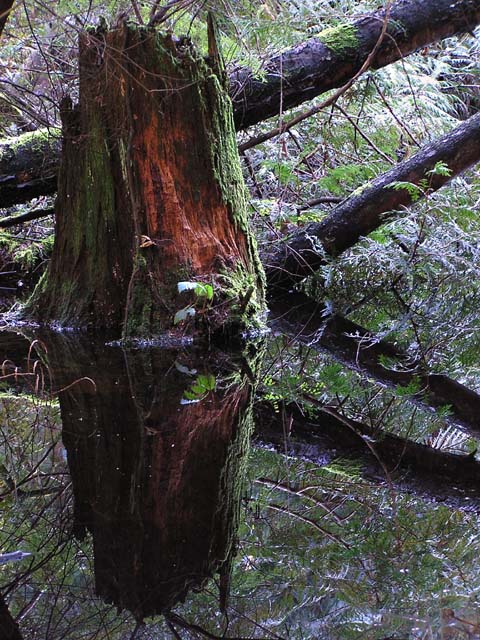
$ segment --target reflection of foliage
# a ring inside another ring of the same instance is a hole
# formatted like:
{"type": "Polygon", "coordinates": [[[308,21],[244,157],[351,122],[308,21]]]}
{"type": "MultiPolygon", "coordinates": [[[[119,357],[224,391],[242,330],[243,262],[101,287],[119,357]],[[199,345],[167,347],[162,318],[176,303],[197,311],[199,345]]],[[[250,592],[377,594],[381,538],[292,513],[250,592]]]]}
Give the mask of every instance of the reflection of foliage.
{"type": "MultiPolygon", "coordinates": [[[[443,622],[465,638],[478,620],[472,612],[480,585],[478,564],[479,530],[476,514],[427,503],[360,479],[357,465],[335,460],[323,468],[257,450],[251,460],[251,487],[245,498],[245,512],[227,619],[216,627],[217,589],[191,595],[179,613],[219,635],[265,637],[273,633],[282,638],[330,637],[334,638],[441,637],[443,622]]],[[[277,241],[279,230],[326,216],[334,201],[356,191],[399,159],[408,158],[421,144],[479,109],[478,39],[469,33],[364,76],[330,108],[302,122],[289,133],[248,151],[249,185],[257,200],[254,207],[261,242],[277,241]]],[[[336,261],[329,261],[310,290],[335,309],[402,346],[414,362],[479,388],[479,183],[478,171],[472,171],[447,188],[419,203],[399,221],[389,222],[336,261]]],[[[18,614],[27,638],[128,637],[137,626],[128,614],[120,615],[94,598],[90,541],[76,542],[70,539],[72,504],[56,404],[9,394],[0,400],[2,445],[0,450],[1,534],[2,551],[21,549],[33,552],[32,560],[1,568],[2,586],[14,614],[18,614]]],[[[277,336],[270,344],[262,390],[268,399],[295,401],[308,416],[309,407],[328,404],[380,431],[385,430],[445,449],[475,453],[475,440],[444,424],[451,410],[445,406],[430,414],[409,402],[420,390],[415,381],[388,390],[326,353],[317,354],[313,345],[292,345],[277,336]]],[[[36,2],[9,18],[14,37],[2,39],[4,81],[0,101],[0,131],[9,136],[34,127],[59,124],[58,98],[66,89],[76,96],[75,52],[78,27],[138,6],[146,20],[153,3],[63,1],[50,6],[36,2]]],[[[370,11],[378,3],[349,1],[254,2],[207,2],[218,15],[228,60],[251,66],[262,78],[264,58],[342,21],[347,13],[370,11]]],[[[26,232],[21,228],[0,238],[0,270],[35,267],[51,250],[51,225],[38,224],[26,232]]],[[[186,11],[172,11],[164,27],[187,32],[206,46],[204,6],[186,2],[186,11]]],[[[213,298],[211,284],[186,283],[199,299],[176,313],[177,322],[185,321],[213,298]]],[[[201,401],[216,385],[213,375],[199,374],[185,395],[186,401],[201,401]]],[[[135,637],[171,637],[171,630],[156,619],[135,637]]],[[[395,186],[417,196],[428,193],[429,179],[419,186],[404,182],[395,186]]],[[[384,357],[384,368],[397,369],[403,365],[384,357]]],[[[241,300],[249,289],[242,284],[236,297],[241,300]]],[[[438,165],[433,171],[444,175],[447,167],[438,165]]]]}
{"type": "MultiPolygon", "coordinates": [[[[257,450],[252,457],[250,468],[252,485],[246,501],[245,523],[242,527],[240,552],[234,572],[227,636],[268,637],[292,638],[327,637],[336,639],[361,638],[409,637],[413,626],[419,630],[412,637],[439,637],[447,624],[460,634],[463,623],[472,625],[479,622],[475,607],[480,581],[476,560],[479,548],[480,536],[476,515],[428,504],[414,497],[398,495],[386,487],[369,485],[355,474],[345,475],[346,466],[339,475],[303,462],[281,459],[272,452],[257,450]]],[[[209,613],[215,605],[216,591],[211,589],[190,599],[178,612],[214,633],[220,634],[209,613]]]]}
{"type": "Polygon", "coordinates": [[[212,374],[202,374],[197,376],[195,380],[187,391],[184,392],[184,397],[186,402],[198,402],[206,398],[210,391],[214,391],[216,387],[216,377],[212,374]]]}

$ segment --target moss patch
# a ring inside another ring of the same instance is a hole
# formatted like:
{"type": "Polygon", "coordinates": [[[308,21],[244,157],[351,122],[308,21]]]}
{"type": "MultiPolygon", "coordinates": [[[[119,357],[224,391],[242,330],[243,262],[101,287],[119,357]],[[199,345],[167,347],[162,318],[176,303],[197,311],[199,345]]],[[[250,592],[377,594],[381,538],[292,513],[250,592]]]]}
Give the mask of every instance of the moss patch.
{"type": "Polygon", "coordinates": [[[340,26],[328,28],[319,33],[317,37],[320,41],[336,54],[341,55],[357,48],[359,44],[356,28],[352,25],[340,25],[340,26]]]}

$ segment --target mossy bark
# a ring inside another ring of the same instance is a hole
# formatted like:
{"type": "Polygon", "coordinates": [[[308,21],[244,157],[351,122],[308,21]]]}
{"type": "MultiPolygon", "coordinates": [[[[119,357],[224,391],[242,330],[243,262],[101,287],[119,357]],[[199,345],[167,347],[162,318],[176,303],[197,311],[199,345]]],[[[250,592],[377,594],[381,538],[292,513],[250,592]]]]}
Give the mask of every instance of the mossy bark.
{"type": "Polygon", "coordinates": [[[170,330],[175,313],[189,302],[197,315],[213,332],[222,327],[247,327],[263,308],[263,276],[254,241],[247,224],[246,195],[237,152],[231,104],[218,60],[210,65],[196,54],[189,42],[158,34],[155,30],[123,24],[114,30],[85,33],[80,37],[80,104],[63,103],[63,149],[57,205],[57,238],[46,278],[27,307],[39,320],[77,327],[109,328],[121,331],[124,337],[148,337],[170,330]],[[208,306],[177,292],[178,281],[191,281],[212,284],[216,296],[208,306]]]}
{"type": "Polygon", "coordinates": [[[57,388],[68,387],[59,394],[63,428],[62,437],[67,453],[75,500],[74,531],[81,538],[88,530],[93,537],[96,592],[120,609],[129,609],[139,619],[169,611],[192,589],[199,589],[214,572],[228,578],[235,553],[243,487],[252,423],[252,405],[256,375],[259,369],[260,356],[237,355],[235,359],[220,351],[205,353],[190,349],[186,352],[170,349],[130,350],[106,346],[85,337],[51,333],[40,337],[48,352],[46,358],[57,388]],[[209,390],[198,391],[196,399],[190,399],[196,385],[201,386],[201,375],[213,381],[209,390]]]}
{"type": "Polygon", "coordinates": [[[25,202],[36,197],[56,193],[57,186],[58,159],[61,147],[60,130],[56,128],[42,129],[0,141],[0,206],[5,208],[21,202],[25,202]]]}

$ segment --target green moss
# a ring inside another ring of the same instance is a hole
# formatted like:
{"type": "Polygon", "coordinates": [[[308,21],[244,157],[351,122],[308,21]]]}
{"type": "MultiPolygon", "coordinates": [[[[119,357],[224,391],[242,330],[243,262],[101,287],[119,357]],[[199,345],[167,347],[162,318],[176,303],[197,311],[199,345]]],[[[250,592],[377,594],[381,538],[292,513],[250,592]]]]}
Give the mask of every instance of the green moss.
{"type": "Polygon", "coordinates": [[[317,35],[318,39],[337,55],[341,55],[357,48],[359,44],[355,26],[346,24],[325,29],[317,35]]]}
{"type": "Polygon", "coordinates": [[[43,239],[38,241],[30,241],[20,240],[14,236],[12,236],[6,232],[0,232],[0,246],[7,253],[9,260],[23,270],[31,270],[38,265],[40,261],[50,257],[53,248],[54,234],[50,235],[43,239]]]}
{"type": "Polygon", "coordinates": [[[13,138],[9,138],[8,141],[9,146],[16,150],[26,147],[30,149],[40,150],[44,148],[45,144],[50,142],[53,140],[58,140],[61,135],[61,129],[59,128],[54,127],[47,129],[40,129],[30,132],[25,133],[13,138]]]}
{"type": "Polygon", "coordinates": [[[40,156],[44,156],[49,147],[60,145],[61,130],[53,127],[49,129],[40,129],[32,132],[28,132],[15,137],[12,137],[0,143],[0,161],[11,162],[15,163],[15,159],[20,155],[27,153],[33,158],[40,156]]]}
{"type": "Polygon", "coordinates": [[[263,292],[263,287],[258,287],[258,274],[256,273],[247,271],[243,266],[238,264],[235,270],[231,270],[223,273],[219,276],[219,281],[222,291],[222,295],[226,297],[231,303],[231,307],[228,312],[232,314],[232,321],[242,325],[257,328],[263,327],[262,315],[265,313],[265,304],[263,292]]]}

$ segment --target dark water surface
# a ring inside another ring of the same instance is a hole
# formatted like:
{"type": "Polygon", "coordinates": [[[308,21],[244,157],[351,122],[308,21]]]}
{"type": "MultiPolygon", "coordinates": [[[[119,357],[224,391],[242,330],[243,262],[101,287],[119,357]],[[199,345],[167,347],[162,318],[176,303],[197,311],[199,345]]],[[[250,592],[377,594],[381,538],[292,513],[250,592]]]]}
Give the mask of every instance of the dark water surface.
{"type": "Polygon", "coordinates": [[[301,347],[274,335],[266,346],[258,342],[234,353],[192,347],[122,348],[89,337],[44,332],[0,333],[0,359],[4,364],[0,382],[1,440],[0,455],[1,553],[21,551],[32,555],[0,564],[0,638],[76,639],[81,638],[479,638],[480,542],[480,468],[464,437],[449,426],[440,431],[433,417],[400,404],[396,413],[386,390],[367,400],[365,383],[323,353],[307,361],[301,347]],[[351,419],[346,420],[330,403],[340,392],[351,419]],[[380,415],[388,430],[380,437],[377,431],[363,431],[380,415]],[[300,395],[308,396],[310,410],[299,402],[300,395]],[[314,409],[322,403],[321,420],[314,409]],[[410,424],[408,433],[398,425],[410,424]]]}

